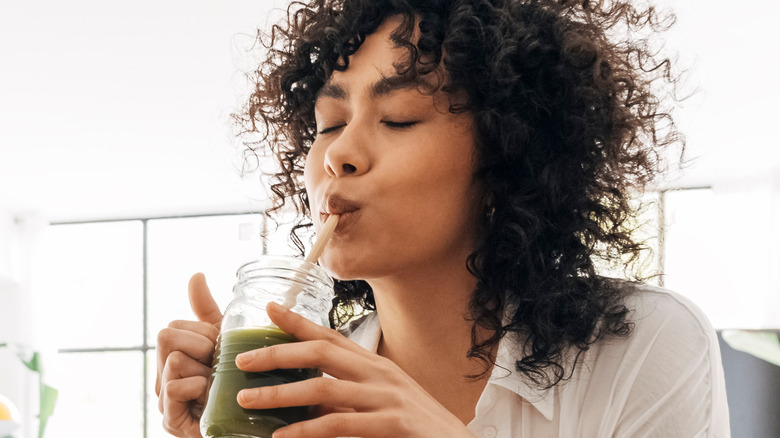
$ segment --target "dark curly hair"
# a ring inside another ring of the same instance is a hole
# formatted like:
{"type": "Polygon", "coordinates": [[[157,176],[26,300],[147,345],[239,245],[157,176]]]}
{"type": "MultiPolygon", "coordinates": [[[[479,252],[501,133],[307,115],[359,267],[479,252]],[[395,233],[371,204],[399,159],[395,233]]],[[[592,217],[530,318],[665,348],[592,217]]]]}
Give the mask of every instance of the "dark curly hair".
{"type": "MultiPolygon", "coordinates": [[[[395,66],[404,79],[433,72],[442,62],[447,70],[445,91],[466,92],[467,103],[449,110],[473,114],[477,136],[477,180],[484,184],[486,203],[481,243],[464,263],[478,281],[471,300],[472,347],[468,354],[490,365],[490,352],[504,336],[511,335],[524,342],[526,354],[516,359],[516,367],[543,389],[554,385],[571,375],[565,356],[572,346],[576,357],[602,336],[629,336],[632,326],[623,299],[627,285],[599,274],[599,261],[634,263],[646,246],[633,235],[637,210],[631,203],[663,169],[660,150],[681,140],[659,93],[676,82],[669,59],[661,56],[649,37],[669,27],[675,19],[650,7],[639,10],[626,1],[506,0],[312,0],[309,4],[295,2],[288,8],[286,21],[258,37],[266,50],[263,62],[253,77],[256,87],[241,113],[234,115],[244,133],[260,137],[247,143],[250,153],[272,153],[279,166],[271,181],[274,202],[270,214],[292,203],[304,219],[309,213],[308,198],[302,180],[304,160],[317,134],[313,107],[319,90],[334,71],[344,71],[360,45],[388,16],[400,14],[405,19],[391,37],[409,52],[408,61],[395,66]],[[480,327],[492,334],[487,340],[476,337],[480,327]],[[420,39],[410,42],[416,25],[420,39]]],[[[365,281],[337,281],[331,323],[339,328],[361,309],[375,309],[373,292],[365,281]]],[[[309,219],[299,220],[291,236],[302,253],[304,245],[296,232],[311,226],[309,219]]]]}

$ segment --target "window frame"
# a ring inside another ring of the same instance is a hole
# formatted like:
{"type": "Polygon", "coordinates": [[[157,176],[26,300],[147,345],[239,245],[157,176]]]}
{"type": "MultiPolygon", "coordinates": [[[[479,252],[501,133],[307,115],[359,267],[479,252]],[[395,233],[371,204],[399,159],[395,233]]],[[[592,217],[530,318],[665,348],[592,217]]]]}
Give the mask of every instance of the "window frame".
{"type": "MultiPolygon", "coordinates": [[[[102,353],[123,352],[140,352],[142,360],[142,418],[143,438],[149,438],[149,401],[150,395],[148,391],[151,377],[150,372],[157,374],[154,370],[149,370],[150,355],[157,347],[149,344],[149,336],[150,318],[149,311],[149,242],[148,229],[150,221],[177,219],[193,219],[211,217],[221,217],[247,215],[256,215],[261,217],[261,229],[264,234],[267,229],[268,222],[267,217],[262,211],[250,210],[239,211],[217,212],[190,214],[132,217],[90,220],[66,221],[51,222],[49,226],[77,225],[141,221],[142,231],[142,341],[140,345],[125,347],[58,348],[56,354],[102,353]]],[[[262,254],[266,254],[267,246],[264,240],[262,247],[262,254]]]]}

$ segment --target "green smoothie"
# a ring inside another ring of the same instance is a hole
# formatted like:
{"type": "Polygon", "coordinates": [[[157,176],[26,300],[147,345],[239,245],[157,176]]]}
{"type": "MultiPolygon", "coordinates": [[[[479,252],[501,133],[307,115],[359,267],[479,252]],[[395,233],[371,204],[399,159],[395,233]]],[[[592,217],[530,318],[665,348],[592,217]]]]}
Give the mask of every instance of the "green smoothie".
{"type": "Polygon", "coordinates": [[[205,437],[245,437],[270,438],[274,430],[289,424],[308,419],[308,407],[293,407],[263,410],[244,409],[237,403],[236,396],[241,389],[275,385],[303,380],[322,375],[318,369],[283,369],[260,373],[240,371],[235,364],[235,357],[242,352],[273,345],[294,342],[298,342],[296,338],[274,327],[229,330],[219,335],[214,360],[214,369],[206,406],[201,419],[201,431],[205,437]]]}

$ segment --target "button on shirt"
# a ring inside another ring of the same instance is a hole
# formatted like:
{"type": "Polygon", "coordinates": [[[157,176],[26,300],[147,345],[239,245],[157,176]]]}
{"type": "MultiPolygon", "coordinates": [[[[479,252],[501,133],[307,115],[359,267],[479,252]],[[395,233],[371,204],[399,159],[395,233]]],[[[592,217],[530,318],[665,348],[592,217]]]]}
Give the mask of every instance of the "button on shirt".
{"type": "MultiPolygon", "coordinates": [[[[631,312],[629,318],[634,325],[632,334],[627,338],[604,337],[582,354],[571,378],[547,390],[540,390],[522,374],[515,370],[515,360],[521,356],[518,343],[508,336],[499,343],[496,365],[475,409],[475,416],[467,427],[479,438],[592,438],[610,437],[653,438],[726,438],[730,436],[724,377],[716,335],[703,313],[686,298],[664,289],[643,285],[630,285],[633,289],[627,295],[625,304],[631,312]]],[[[381,334],[377,314],[370,314],[349,334],[351,340],[376,353],[381,334]]]]}

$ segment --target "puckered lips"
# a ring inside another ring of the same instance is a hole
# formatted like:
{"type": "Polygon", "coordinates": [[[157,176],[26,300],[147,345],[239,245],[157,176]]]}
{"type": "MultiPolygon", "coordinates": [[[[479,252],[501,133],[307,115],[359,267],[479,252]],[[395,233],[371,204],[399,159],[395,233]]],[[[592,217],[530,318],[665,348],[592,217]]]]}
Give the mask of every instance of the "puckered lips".
{"type": "Polygon", "coordinates": [[[361,206],[358,202],[353,201],[336,194],[328,194],[320,207],[320,219],[323,225],[330,215],[339,215],[339,219],[338,224],[334,232],[337,233],[342,233],[349,229],[359,218],[361,206]]]}

